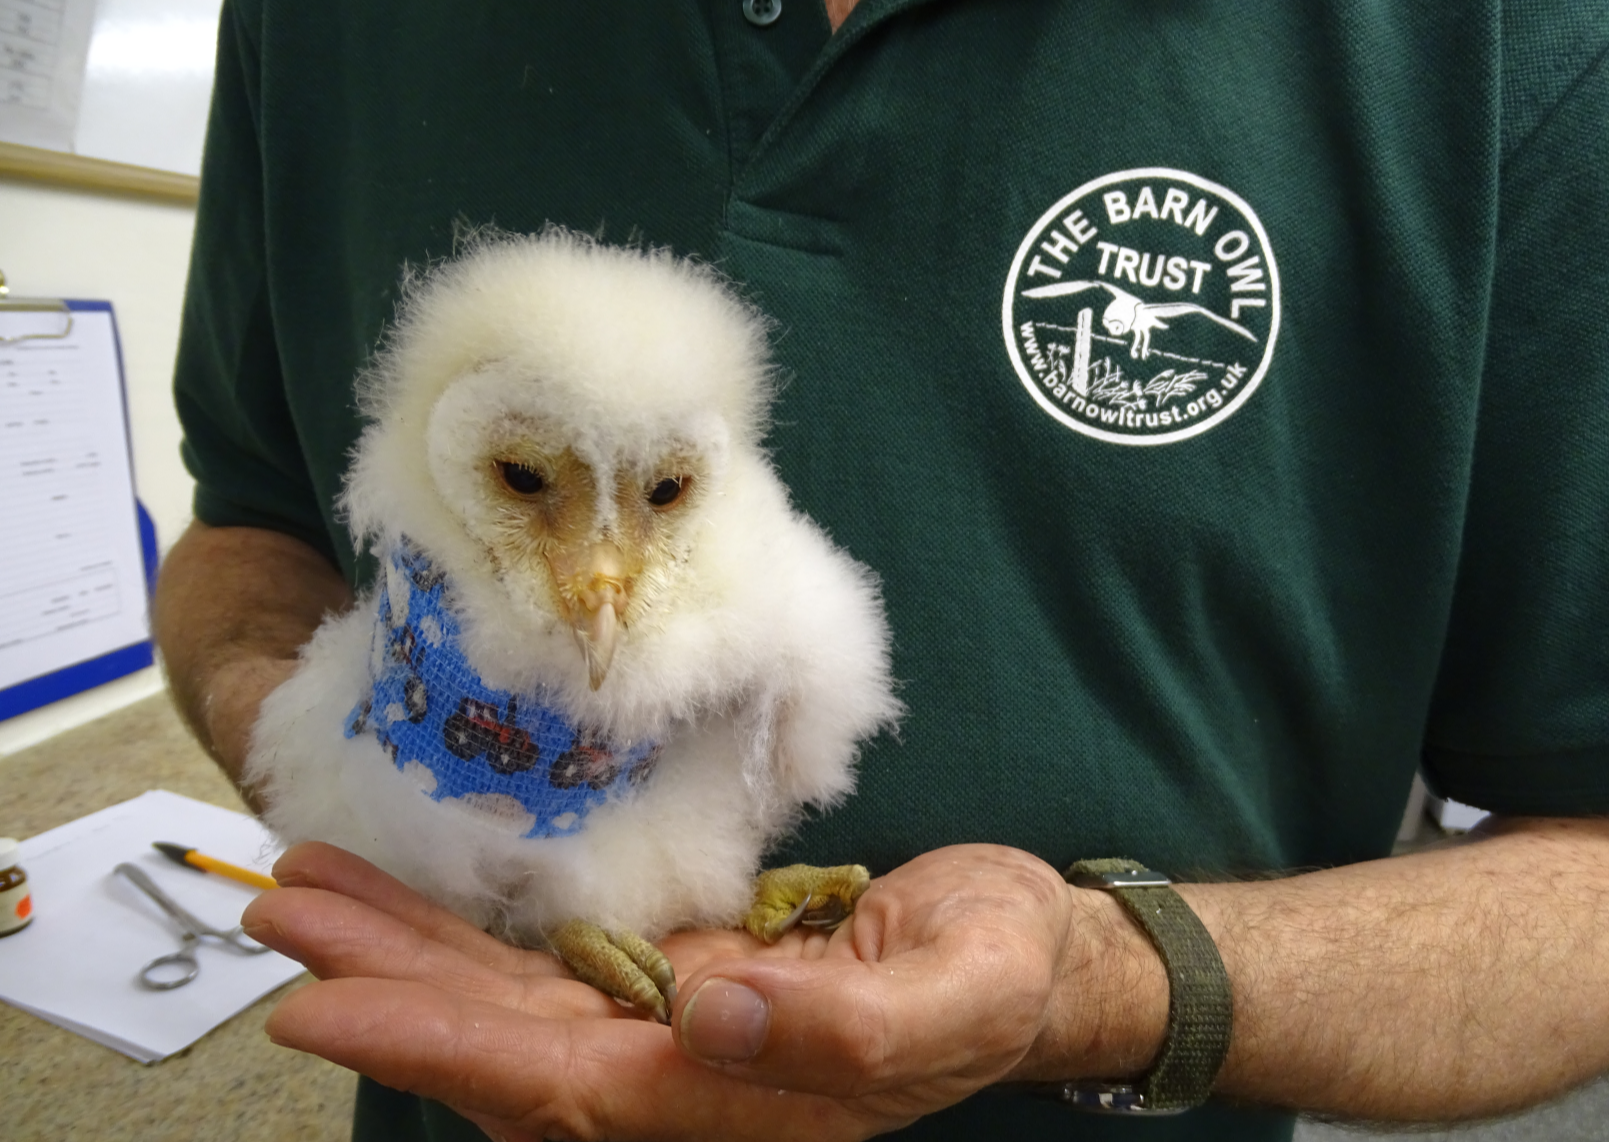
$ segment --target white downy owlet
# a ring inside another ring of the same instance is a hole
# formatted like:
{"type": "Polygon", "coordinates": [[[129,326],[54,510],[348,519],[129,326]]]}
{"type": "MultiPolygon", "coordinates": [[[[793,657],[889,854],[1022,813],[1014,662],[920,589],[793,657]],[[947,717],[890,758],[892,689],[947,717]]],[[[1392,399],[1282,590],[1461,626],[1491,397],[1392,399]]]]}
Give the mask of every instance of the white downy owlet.
{"type": "Polygon", "coordinates": [[[349,472],[343,504],[354,532],[379,559],[378,579],[351,611],[327,620],[303,652],[298,671],[264,703],[246,771],[267,805],[267,823],[287,841],[321,839],[352,851],[511,942],[553,946],[581,977],[663,1017],[674,985],[646,941],[675,928],[743,923],[767,939],[794,921],[834,923],[866,886],[865,869],[792,870],[755,883],[764,853],[808,805],[827,806],[849,793],[859,744],[897,720],[886,623],[875,578],[792,506],[761,445],[772,388],[763,319],[709,269],[662,252],[612,248],[555,227],[536,237],[481,234],[464,255],[408,279],[398,318],[359,387],[367,424],[349,472]]]}

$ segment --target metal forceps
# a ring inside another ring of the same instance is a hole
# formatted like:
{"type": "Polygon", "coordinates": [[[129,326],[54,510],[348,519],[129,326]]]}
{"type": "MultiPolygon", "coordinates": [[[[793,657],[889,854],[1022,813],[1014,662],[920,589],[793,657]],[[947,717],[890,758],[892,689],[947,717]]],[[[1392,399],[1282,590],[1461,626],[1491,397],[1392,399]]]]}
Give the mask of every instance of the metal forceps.
{"type": "Polygon", "coordinates": [[[196,978],[200,970],[196,949],[202,937],[212,937],[222,941],[242,954],[255,955],[270,951],[269,947],[244,939],[241,925],[224,931],[205,924],[179,905],[152,880],[145,871],[132,863],[124,862],[115,866],[114,873],[125,876],[161,907],[182,928],[182,944],[178,951],[152,960],[143,967],[137,977],[142,986],[152,990],[170,990],[184,985],[196,978]],[[182,973],[175,978],[164,978],[175,968],[182,973]]]}

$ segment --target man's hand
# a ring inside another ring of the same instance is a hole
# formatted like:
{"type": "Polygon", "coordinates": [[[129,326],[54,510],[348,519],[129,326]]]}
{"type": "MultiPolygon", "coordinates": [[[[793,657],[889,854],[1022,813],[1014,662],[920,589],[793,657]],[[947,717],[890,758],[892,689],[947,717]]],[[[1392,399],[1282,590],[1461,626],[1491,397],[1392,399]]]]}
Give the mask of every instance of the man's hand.
{"type": "MultiPolygon", "coordinates": [[[[1069,887],[1037,858],[998,846],[958,846],[926,854],[873,883],[850,920],[832,936],[793,934],[769,949],[736,932],[681,933],[663,942],[683,984],[666,1030],[565,976],[551,956],[506,948],[351,855],[316,844],[290,850],[275,871],[287,888],[264,895],[247,910],[248,931],[327,980],[287,999],[268,1025],[276,1041],[322,1055],[388,1084],[442,1100],[503,1138],[860,1138],[891,1129],[1000,1080],[1127,1076],[1143,1072],[1161,1043],[1168,990],[1157,955],[1109,895],[1069,887]]],[[[1609,822],[1536,819],[1504,823],[1467,846],[1268,881],[1179,886],[1218,943],[1235,991],[1235,1036],[1218,1091],[1252,1103],[1387,1120],[1447,1120],[1507,1112],[1558,1094],[1609,1069],[1609,822]]]]}
{"type": "Polygon", "coordinates": [[[261,701],[294,671],[298,651],[328,613],[349,607],[352,597],[340,573],[317,551],[286,534],[254,528],[214,528],[194,522],[163,560],[154,609],[154,631],[176,705],[203,746],[237,786],[261,701]]]}
{"type": "Polygon", "coordinates": [[[1069,889],[1055,870],[1025,853],[996,846],[962,846],[930,853],[873,882],[851,919],[830,936],[794,934],[770,949],[740,932],[685,932],[662,942],[682,982],[670,1029],[645,1020],[568,976],[550,955],[505,947],[352,855],[318,844],[291,849],[274,869],[283,888],[259,898],[246,912],[247,933],[306,964],[323,982],[292,995],[270,1018],[269,1033],[280,1043],[316,1053],[393,1086],[444,1101],[500,1138],[859,1139],[897,1127],[1013,1074],[1041,1038],[1077,1047],[1141,1070],[1160,1040],[1167,986],[1142,936],[1097,895],[1069,889]],[[1114,948],[1134,972],[1094,972],[1082,989],[1060,978],[1101,942],[1114,948]]]}

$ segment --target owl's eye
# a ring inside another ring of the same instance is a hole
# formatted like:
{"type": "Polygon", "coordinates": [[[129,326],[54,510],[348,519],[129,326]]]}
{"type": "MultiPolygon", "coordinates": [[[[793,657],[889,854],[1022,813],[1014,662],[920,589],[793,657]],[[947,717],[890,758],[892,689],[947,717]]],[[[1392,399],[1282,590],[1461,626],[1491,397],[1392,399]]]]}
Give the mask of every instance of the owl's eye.
{"type": "Polygon", "coordinates": [[[686,477],[668,477],[658,482],[649,492],[648,497],[649,503],[656,507],[666,507],[674,503],[682,496],[687,479],[686,477]]]}
{"type": "Polygon", "coordinates": [[[544,490],[545,482],[540,472],[527,466],[512,462],[498,462],[499,473],[504,484],[512,491],[520,495],[533,495],[544,490]]]}

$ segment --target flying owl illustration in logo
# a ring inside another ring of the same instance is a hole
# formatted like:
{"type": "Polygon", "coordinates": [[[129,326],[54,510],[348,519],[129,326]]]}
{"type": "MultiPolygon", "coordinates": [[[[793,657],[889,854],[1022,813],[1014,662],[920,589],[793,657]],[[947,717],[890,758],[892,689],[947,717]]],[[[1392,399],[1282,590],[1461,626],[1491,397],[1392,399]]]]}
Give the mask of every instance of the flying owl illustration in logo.
{"type": "Polygon", "coordinates": [[[1089,281],[1073,281],[1037,287],[1023,291],[1023,296],[1034,298],[1054,298],[1077,293],[1094,288],[1102,288],[1111,293],[1113,298],[1102,315],[1102,325],[1111,336],[1132,336],[1130,355],[1138,360],[1148,358],[1151,351],[1151,335],[1154,330],[1169,328],[1163,318],[1193,315],[1204,316],[1246,338],[1255,342],[1257,337],[1247,328],[1198,304],[1189,302],[1150,303],[1107,282],[1089,281]]]}

